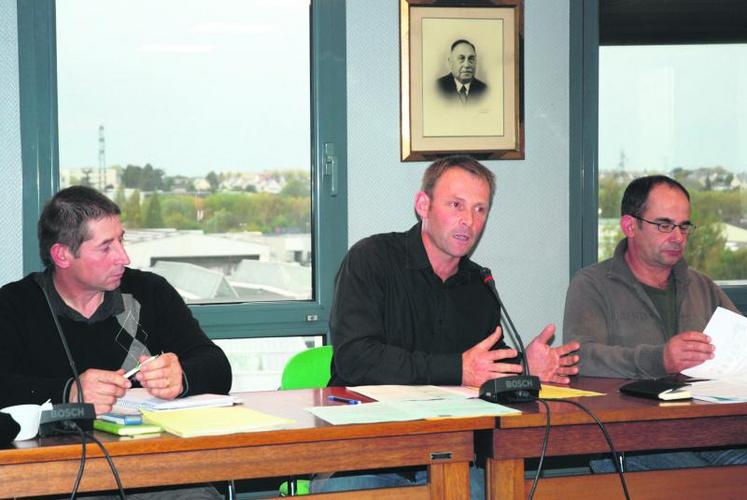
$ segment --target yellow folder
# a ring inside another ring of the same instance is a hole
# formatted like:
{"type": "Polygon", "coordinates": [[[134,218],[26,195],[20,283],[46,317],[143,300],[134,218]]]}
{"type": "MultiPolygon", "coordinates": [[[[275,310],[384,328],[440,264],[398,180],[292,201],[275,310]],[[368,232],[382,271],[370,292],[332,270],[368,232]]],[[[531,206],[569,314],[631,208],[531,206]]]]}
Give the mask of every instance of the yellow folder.
{"type": "Polygon", "coordinates": [[[265,430],[281,427],[293,423],[293,420],[276,417],[240,406],[226,407],[198,408],[168,411],[143,411],[143,418],[145,422],[158,425],[168,432],[183,437],[188,437],[229,434],[265,430]]]}

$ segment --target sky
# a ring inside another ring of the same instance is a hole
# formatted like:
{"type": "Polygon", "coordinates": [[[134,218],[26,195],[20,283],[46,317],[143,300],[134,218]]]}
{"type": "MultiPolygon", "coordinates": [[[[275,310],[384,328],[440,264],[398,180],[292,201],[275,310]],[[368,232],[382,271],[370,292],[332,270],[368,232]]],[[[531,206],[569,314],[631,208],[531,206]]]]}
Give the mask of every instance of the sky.
{"type": "Polygon", "coordinates": [[[618,169],[622,151],[625,157],[625,169],[634,171],[653,170],[669,171],[676,167],[691,168],[721,166],[733,172],[747,172],[747,44],[731,45],[621,46],[600,48],[599,117],[599,170],[618,169]]]}
{"type": "Polygon", "coordinates": [[[151,165],[171,175],[203,176],[210,171],[259,171],[273,169],[308,169],[310,152],[309,83],[309,37],[308,0],[76,0],[61,0],[56,3],[60,168],[98,167],[99,125],[104,125],[106,165],[151,165]]]}

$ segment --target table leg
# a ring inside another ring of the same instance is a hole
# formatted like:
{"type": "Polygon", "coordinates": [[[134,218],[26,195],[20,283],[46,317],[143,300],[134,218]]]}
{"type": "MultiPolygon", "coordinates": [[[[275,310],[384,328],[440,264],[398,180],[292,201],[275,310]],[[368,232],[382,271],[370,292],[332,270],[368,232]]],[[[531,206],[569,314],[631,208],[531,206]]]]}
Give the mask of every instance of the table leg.
{"type": "Polygon", "coordinates": [[[429,476],[430,498],[447,500],[458,499],[468,500],[470,496],[469,462],[453,462],[455,463],[433,464],[429,465],[429,476]]]}
{"type": "Polygon", "coordinates": [[[488,457],[486,464],[486,497],[488,500],[507,499],[524,499],[526,495],[524,485],[524,459],[514,459],[496,460],[488,457]]]}

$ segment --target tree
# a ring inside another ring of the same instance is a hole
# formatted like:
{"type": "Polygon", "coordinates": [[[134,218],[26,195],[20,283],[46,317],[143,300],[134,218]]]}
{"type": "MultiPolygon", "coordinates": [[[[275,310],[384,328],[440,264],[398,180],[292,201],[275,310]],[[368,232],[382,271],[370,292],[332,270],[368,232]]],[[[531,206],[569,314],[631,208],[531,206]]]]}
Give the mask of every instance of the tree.
{"type": "Polygon", "coordinates": [[[288,180],[285,185],[280,192],[280,196],[289,197],[308,197],[310,194],[310,186],[308,182],[298,178],[294,178],[288,180]]]}
{"type": "Polygon", "coordinates": [[[230,231],[238,226],[238,220],[235,214],[231,213],[225,209],[221,209],[206,220],[203,226],[206,233],[221,233],[230,231]]]}
{"type": "Polygon", "coordinates": [[[210,184],[211,188],[212,193],[213,192],[217,191],[218,188],[220,183],[219,179],[217,175],[214,171],[210,171],[205,178],[210,184]]]}
{"type": "Polygon", "coordinates": [[[707,208],[704,212],[700,205],[691,202],[691,220],[696,221],[697,227],[696,231],[692,232],[689,237],[685,257],[689,265],[702,272],[710,275],[714,265],[719,261],[727,239],[723,234],[723,227],[718,214],[707,208]]]}
{"type": "Polygon", "coordinates": [[[126,203],[126,198],[124,186],[123,184],[120,184],[117,189],[115,195],[115,202],[122,210],[126,203]]]}
{"type": "Polygon", "coordinates": [[[599,180],[599,209],[601,218],[615,218],[620,216],[620,209],[622,197],[624,192],[625,186],[615,178],[616,177],[611,175],[599,180]]]}
{"type": "Polygon", "coordinates": [[[126,188],[134,189],[138,189],[140,185],[142,173],[142,168],[138,166],[132,165],[127,165],[122,174],[122,182],[126,188]]]}
{"type": "Polygon", "coordinates": [[[691,192],[691,206],[698,209],[698,218],[692,217],[696,224],[701,225],[706,221],[717,220],[728,223],[737,224],[742,220],[743,206],[742,194],[737,190],[730,191],[695,191],[691,192]]]}
{"type": "Polygon", "coordinates": [[[153,194],[147,199],[144,219],[143,220],[143,227],[150,228],[157,228],[164,227],[164,221],[162,216],[159,196],[157,192],[153,192],[153,194]]]}
{"type": "Polygon", "coordinates": [[[742,248],[734,251],[724,248],[721,252],[720,259],[711,266],[711,272],[710,276],[714,279],[729,280],[742,280],[747,278],[747,249],[742,248]]]}
{"type": "Polygon", "coordinates": [[[138,228],[142,227],[142,221],[140,201],[140,191],[135,190],[122,208],[122,218],[128,228],[138,228]]]}
{"type": "Polygon", "coordinates": [[[159,169],[154,169],[151,164],[147,163],[143,169],[139,185],[139,189],[146,192],[152,192],[161,188],[163,171],[159,169]]]}
{"type": "Polygon", "coordinates": [[[162,215],[163,213],[164,227],[170,227],[178,229],[200,229],[200,225],[197,219],[197,209],[199,208],[194,197],[185,195],[159,195],[162,215]]]}
{"type": "Polygon", "coordinates": [[[185,229],[189,230],[200,229],[199,223],[195,220],[186,218],[183,214],[177,212],[164,215],[164,227],[179,229],[185,229]]]}

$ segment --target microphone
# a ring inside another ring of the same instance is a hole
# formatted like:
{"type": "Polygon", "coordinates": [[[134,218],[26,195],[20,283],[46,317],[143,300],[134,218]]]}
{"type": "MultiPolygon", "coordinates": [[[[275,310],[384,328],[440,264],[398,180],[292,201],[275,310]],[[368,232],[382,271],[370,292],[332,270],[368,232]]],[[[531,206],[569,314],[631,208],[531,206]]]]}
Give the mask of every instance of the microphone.
{"type": "Polygon", "coordinates": [[[42,411],[40,419],[39,435],[43,437],[57,434],[61,431],[69,431],[78,429],[85,430],[93,430],[93,421],[96,417],[94,404],[84,403],[83,392],[79,374],[68,344],[47,292],[43,286],[39,285],[46,300],[51,313],[59,336],[65,351],[68,362],[73,374],[77,390],[78,403],[55,404],[51,410],[42,411]]]}
{"type": "Polygon", "coordinates": [[[483,267],[480,271],[481,280],[490,289],[496,300],[501,313],[501,324],[503,331],[507,333],[518,352],[523,366],[521,375],[513,375],[489,380],[482,384],[479,390],[479,398],[496,403],[512,403],[533,401],[538,397],[541,384],[538,376],[530,375],[524,345],[499,295],[490,269],[483,267]]]}

